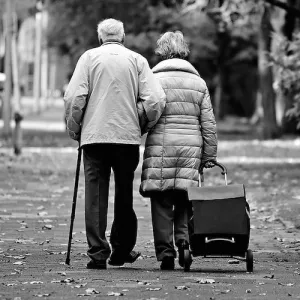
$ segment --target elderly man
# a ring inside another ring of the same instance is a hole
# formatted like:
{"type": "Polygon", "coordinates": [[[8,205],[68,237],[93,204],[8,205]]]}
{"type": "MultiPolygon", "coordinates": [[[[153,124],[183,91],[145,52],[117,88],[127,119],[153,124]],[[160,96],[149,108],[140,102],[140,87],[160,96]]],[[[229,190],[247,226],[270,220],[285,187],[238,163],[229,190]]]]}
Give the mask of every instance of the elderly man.
{"type": "Polygon", "coordinates": [[[126,263],[132,263],[140,256],[139,252],[133,251],[136,242],[137,232],[137,220],[133,207],[133,185],[134,173],[139,161],[139,146],[141,142],[140,113],[147,122],[145,132],[154,126],[162,113],[165,105],[165,93],[155,78],[145,58],[138,54],[124,47],[124,32],[123,23],[114,19],[106,19],[98,24],[97,28],[100,47],[86,51],[79,60],[64,96],[68,132],[71,138],[80,141],[80,145],[83,149],[83,157],[85,177],[85,218],[88,247],[87,253],[91,260],[86,267],[90,269],[106,269],[106,262],[110,255],[108,263],[114,266],[120,266],[126,263]],[[106,237],[109,185],[111,169],[114,173],[115,186],[114,217],[110,237],[111,249],[106,237]]]}

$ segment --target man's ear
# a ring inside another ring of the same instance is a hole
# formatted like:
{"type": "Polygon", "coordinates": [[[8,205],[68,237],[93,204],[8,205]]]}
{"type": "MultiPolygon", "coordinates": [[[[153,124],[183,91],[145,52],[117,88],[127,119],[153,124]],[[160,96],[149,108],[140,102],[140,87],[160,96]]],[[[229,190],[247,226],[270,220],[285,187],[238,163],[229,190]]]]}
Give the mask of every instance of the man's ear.
{"type": "Polygon", "coordinates": [[[121,42],[124,44],[125,40],[125,34],[124,32],[121,42]]]}

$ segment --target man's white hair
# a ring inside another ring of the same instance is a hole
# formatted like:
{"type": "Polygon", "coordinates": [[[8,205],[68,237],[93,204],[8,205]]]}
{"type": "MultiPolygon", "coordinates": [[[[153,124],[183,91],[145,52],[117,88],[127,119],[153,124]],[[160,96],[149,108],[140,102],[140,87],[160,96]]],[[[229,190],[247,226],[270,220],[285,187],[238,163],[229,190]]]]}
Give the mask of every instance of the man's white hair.
{"type": "Polygon", "coordinates": [[[123,40],[124,34],[124,27],[122,22],[118,20],[110,18],[111,19],[106,19],[102,21],[99,23],[97,29],[99,41],[101,38],[103,42],[104,42],[109,39],[116,40],[120,42],[123,40]]]}

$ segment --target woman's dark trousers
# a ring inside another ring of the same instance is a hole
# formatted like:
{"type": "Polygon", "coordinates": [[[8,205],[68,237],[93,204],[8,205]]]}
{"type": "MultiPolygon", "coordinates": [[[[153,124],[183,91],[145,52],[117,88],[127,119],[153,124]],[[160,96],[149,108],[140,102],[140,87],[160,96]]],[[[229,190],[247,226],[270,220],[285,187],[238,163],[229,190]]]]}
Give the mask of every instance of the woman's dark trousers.
{"type": "Polygon", "coordinates": [[[113,144],[92,144],[83,146],[83,157],[85,177],[85,216],[87,240],[89,249],[87,253],[90,258],[97,261],[101,260],[105,260],[109,257],[111,250],[105,234],[107,226],[107,220],[109,189],[109,183],[112,168],[114,173],[115,187],[114,212],[114,218],[111,230],[110,241],[112,250],[121,255],[127,256],[135,246],[137,234],[137,219],[133,207],[133,187],[134,173],[137,167],[139,160],[139,145],[113,144]]]}
{"type": "Polygon", "coordinates": [[[191,208],[191,204],[188,200],[186,191],[171,191],[165,193],[163,192],[151,197],[151,206],[152,222],[155,248],[157,260],[160,261],[166,256],[176,257],[176,252],[174,248],[174,244],[173,235],[174,237],[176,246],[182,240],[189,242],[188,224],[188,220],[192,213],[191,208]]]}

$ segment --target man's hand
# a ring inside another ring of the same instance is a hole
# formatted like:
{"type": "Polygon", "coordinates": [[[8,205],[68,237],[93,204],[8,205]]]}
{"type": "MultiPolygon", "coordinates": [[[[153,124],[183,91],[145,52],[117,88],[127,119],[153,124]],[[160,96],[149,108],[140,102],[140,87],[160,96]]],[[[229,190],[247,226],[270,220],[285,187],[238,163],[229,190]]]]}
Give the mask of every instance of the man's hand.
{"type": "Polygon", "coordinates": [[[204,168],[211,168],[215,166],[215,164],[213,162],[209,161],[204,164],[204,168]]]}

